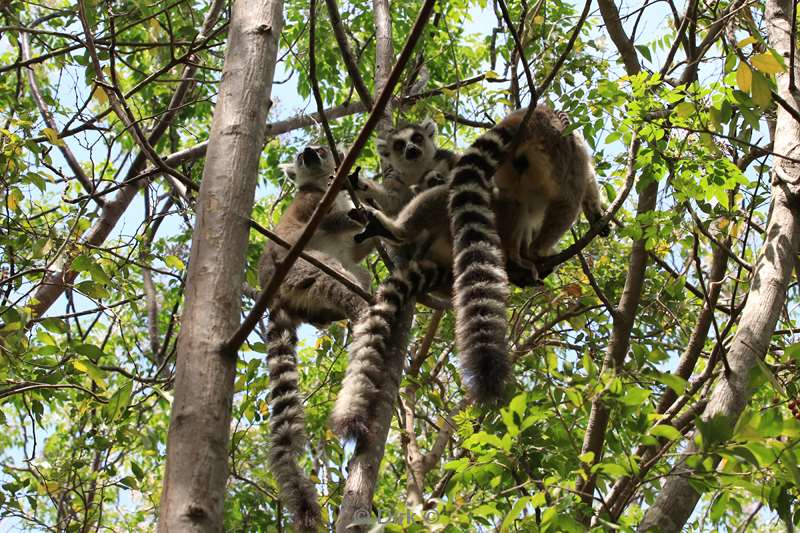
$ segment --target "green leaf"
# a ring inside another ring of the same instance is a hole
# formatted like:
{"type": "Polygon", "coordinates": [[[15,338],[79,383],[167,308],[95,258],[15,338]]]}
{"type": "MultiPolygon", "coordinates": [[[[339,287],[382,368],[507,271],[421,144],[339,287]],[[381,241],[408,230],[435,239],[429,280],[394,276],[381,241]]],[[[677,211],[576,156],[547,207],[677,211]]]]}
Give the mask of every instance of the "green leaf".
{"type": "Polygon", "coordinates": [[[90,361],[85,359],[83,360],[72,360],[71,362],[74,368],[80,372],[87,374],[97,386],[106,391],[107,387],[103,377],[103,371],[102,371],[90,361]]]}
{"type": "Polygon", "coordinates": [[[669,440],[680,440],[683,436],[680,431],[673,426],[665,424],[659,424],[652,428],[648,433],[654,436],[668,439],[669,440]]]}
{"type": "Polygon", "coordinates": [[[748,45],[757,42],[756,38],[752,36],[749,36],[739,41],[736,46],[739,48],[743,48],[748,45]]]}
{"type": "Polygon", "coordinates": [[[613,479],[621,478],[627,475],[627,470],[623,467],[617,464],[613,463],[598,463],[592,467],[591,472],[601,472],[607,475],[613,479]]]}
{"type": "Polygon", "coordinates": [[[92,266],[93,262],[88,256],[82,254],[75,257],[72,262],[70,268],[74,271],[78,272],[89,271],[92,266]]]}
{"type": "Polygon", "coordinates": [[[800,361],[800,343],[796,343],[791,345],[784,348],[784,356],[800,361]]]}
{"type": "Polygon", "coordinates": [[[39,323],[47,330],[51,332],[61,334],[66,333],[68,327],[65,321],[57,318],[48,317],[40,320],[39,323]]]}
{"type": "Polygon", "coordinates": [[[711,446],[724,442],[729,439],[733,431],[733,425],[729,417],[722,414],[718,414],[706,421],[697,418],[696,425],[702,436],[703,449],[707,449],[711,446]]]}
{"type": "Polygon", "coordinates": [[[185,269],[185,265],[177,256],[173,255],[169,255],[165,257],[164,261],[166,265],[178,270],[182,270],[185,269]]]}
{"type": "Polygon", "coordinates": [[[97,361],[106,354],[97,346],[92,344],[83,343],[85,344],[79,344],[74,347],[75,352],[84,355],[93,360],[97,361]]]}
{"type": "Polygon", "coordinates": [[[594,451],[589,451],[578,456],[578,459],[582,462],[586,464],[590,464],[594,461],[595,455],[594,451]]]}
{"type": "Polygon", "coordinates": [[[690,116],[695,113],[695,107],[692,103],[688,102],[682,102],[674,107],[674,111],[677,115],[685,118],[690,116]]]}
{"type": "Polygon", "coordinates": [[[761,73],[753,73],[752,80],[752,96],[753,102],[763,110],[769,107],[772,97],[769,82],[761,73]]]}
{"type": "Polygon", "coordinates": [[[621,402],[625,405],[630,406],[635,406],[640,405],[645,402],[652,392],[649,390],[636,387],[630,387],[625,389],[621,402]]]}
{"type": "Polygon", "coordinates": [[[132,380],[129,380],[124,384],[113,394],[108,403],[104,407],[104,413],[109,423],[114,421],[129,405],[133,386],[132,380]]]}
{"type": "Polygon", "coordinates": [[[504,519],[501,525],[500,530],[502,532],[508,531],[512,524],[519,516],[527,504],[530,502],[531,498],[526,496],[516,500],[511,509],[504,519]]]}
{"type": "Polygon", "coordinates": [[[48,127],[43,129],[41,133],[46,137],[49,143],[58,146],[62,147],[66,146],[63,140],[59,138],[58,132],[53,129],[48,127]]]}
{"type": "Polygon", "coordinates": [[[655,380],[667,386],[673,390],[676,394],[681,395],[686,389],[688,382],[684,379],[678,376],[672,374],[662,373],[655,375],[655,380]]]}

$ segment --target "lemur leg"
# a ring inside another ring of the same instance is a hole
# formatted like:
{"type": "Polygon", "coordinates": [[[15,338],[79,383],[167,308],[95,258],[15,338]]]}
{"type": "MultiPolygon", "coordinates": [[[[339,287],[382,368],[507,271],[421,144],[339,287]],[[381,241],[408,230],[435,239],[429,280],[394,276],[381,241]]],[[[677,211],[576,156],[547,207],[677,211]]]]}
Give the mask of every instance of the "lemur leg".
{"type": "MultiPolygon", "coordinates": [[[[309,322],[321,326],[331,322],[346,319],[356,320],[368,305],[366,301],[337,280],[317,268],[303,259],[299,259],[292,268],[284,283],[292,289],[293,298],[289,299],[293,302],[293,307],[298,307],[297,312],[300,316],[307,316],[309,322]],[[305,282],[309,279],[314,280],[309,286],[305,282]]],[[[369,273],[364,270],[364,275],[354,276],[338,261],[329,255],[315,251],[310,254],[366,290],[369,288],[369,273]]]]}
{"type": "Polygon", "coordinates": [[[571,202],[561,200],[550,203],[541,230],[533,241],[532,245],[528,249],[528,256],[534,258],[544,258],[555,253],[554,250],[563,235],[569,230],[578,214],[579,206],[572,205],[571,202]]]}
{"type": "MultiPolygon", "coordinates": [[[[586,189],[582,203],[583,212],[590,224],[594,225],[603,215],[603,208],[599,196],[598,186],[593,175],[587,181],[586,189]]],[[[598,232],[602,236],[610,236],[610,226],[606,225],[598,232]]]]}

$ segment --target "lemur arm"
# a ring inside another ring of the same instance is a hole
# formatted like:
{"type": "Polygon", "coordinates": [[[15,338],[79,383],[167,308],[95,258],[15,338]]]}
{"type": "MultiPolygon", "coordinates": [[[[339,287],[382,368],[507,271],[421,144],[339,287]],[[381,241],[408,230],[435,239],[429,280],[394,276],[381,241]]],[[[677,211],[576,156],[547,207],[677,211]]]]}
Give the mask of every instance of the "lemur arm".
{"type": "Polygon", "coordinates": [[[364,225],[359,223],[351,217],[349,217],[347,212],[338,211],[338,212],[328,213],[322,220],[319,227],[321,231],[331,234],[352,233],[361,229],[364,225]]]}
{"type": "Polygon", "coordinates": [[[409,187],[396,178],[387,175],[383,183],[379,183],[373,180],[365,180],[357,176],[350,180],[360,200],[373,201],[384,213],[397,213],[406,204],[413,194],[409,187]]]}

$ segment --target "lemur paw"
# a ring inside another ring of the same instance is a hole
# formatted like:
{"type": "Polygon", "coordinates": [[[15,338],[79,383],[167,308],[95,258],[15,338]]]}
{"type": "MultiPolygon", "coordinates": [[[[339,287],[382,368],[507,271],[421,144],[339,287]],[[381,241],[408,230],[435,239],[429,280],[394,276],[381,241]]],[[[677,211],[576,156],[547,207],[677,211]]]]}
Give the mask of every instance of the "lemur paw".
{"type": "Polygon", "coordinates": [[[347,215],[350,219],[355,221],[363,225],[368,222],[368,218],[365,210],[363,209],[353,208],[348,211],[347,215]]]}
{"type": "Polygon", "coordinates": [[[381,237],[390,238],[394,237],[390,231],[386,229],[386,228],[378,217],[371,210],[365,210],[361,212],[365,216],[364,226],[361,232],[355,235],[354,238],[355,242],[360,243],[372,237],[381,237]]]}
{"type": "Polygon", "coordinates": [[[359,191],[364,191],[368,189],[368,188],[361,179],[359,175],[360,167],[357,167],[355,171],[348,175],[348,179],[350,184],[354,190],[359,191]]]}

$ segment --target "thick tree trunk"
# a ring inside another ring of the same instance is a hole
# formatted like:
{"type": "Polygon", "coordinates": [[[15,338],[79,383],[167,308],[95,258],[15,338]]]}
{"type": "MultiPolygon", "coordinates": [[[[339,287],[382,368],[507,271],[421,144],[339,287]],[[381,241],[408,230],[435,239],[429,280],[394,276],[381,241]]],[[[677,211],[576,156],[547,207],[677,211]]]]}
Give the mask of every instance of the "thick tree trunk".
{"type": "MultiPolygon", "coordinates": [[[[800,126],[782,106],[778,106],[777,119],[774,137],[774,152],[795,159],[790,161],[777,156],[773,158],[772,215],[766,233],[763,247],[755,267],[750,289],[740,323],[727,356],[731,373],[716,384],[702,418],[706,421],[719,416],[727,417],[730,427],[734,425],[745,408],[751,392],[748,387],[750,373],[759,358],[764,358],[786,297],[786,292],[800,241],[800,218],[798,214],[797,182],[800,178],[800,165],[794,161],[800,156],[800,126]]],[[[652,506],[647,511],[638,531],[656,530],[669,533],[680,531],[692,513],[700,497],[689,483],[690,470],[682,459],[666,480],[661,492],[652,506]]],[[[774,49],[783,55],[789,66],[792,5],[790,0],[767,0],[766,15],[769,42],[774,49]]],[[[779,94],[794,110],[800,109],[798,101],[790,90],[790,73],[778,73],[776,80],[779,94]]],[[[684,458],[697,450],[691,437],[684,458]]],[[[799,79],[796,71],[793,79],[799,79]]]]}
{"type": "Polygon", "coordinates": [[[236,359],[221,355],[221,346],[236,330],[239,324],[240,298],[249,228],[248,221],[254,198],[259,157],[262,149],[282,21],[283,0],[237,0],[233,5],[226,56],[211,130],[204,175],[197,202],[197,213],[186,284],[185,307],[178,343],[175,394],[168,437],[167,460],[158,531],[163,532],[219,532],[223,530],[223,502],[228,471],[229,430],[236,359]]]}

